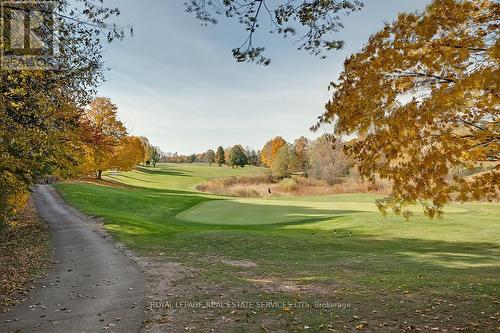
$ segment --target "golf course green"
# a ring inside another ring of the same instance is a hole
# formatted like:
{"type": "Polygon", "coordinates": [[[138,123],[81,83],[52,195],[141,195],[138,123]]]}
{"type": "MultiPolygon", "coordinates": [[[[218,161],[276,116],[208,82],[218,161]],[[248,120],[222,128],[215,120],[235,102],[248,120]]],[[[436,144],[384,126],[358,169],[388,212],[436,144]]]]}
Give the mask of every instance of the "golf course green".
{"type": "MultiPolygon", "coordinates": [[[[195,185],[212,178],[264,173],[268,171],[264,168],[248,167],[237,169],[199,164],[163,164],[156,167],[140,168],[132,172],[107,173],[104,178],[112,185],[84,183],[61,183],[55,186],[65,200],[85,213],[103,218],[105,227],[115,238],[140,254],[181,263],[200,272],[189,280],[189,285],[214,286],[214,292],[201,293],[188,289],[184,290],[184,297],[194,300],[215,297],[224,289],[224,296],[233,299],[260,300],[272,298],[308,301],[325,300],[340,301],[351,304],[350,310],[320,310],[308,308],[287,312],[278,309],[242,310],[251,322],[231,321],[234,329],[255,328],[269,315],[276,316],[278,321],[266,324],[267,328],[301,331],[305,326],[319,332],[330,326],[344,328],[393,326],[402,321],[413,327],[474,328],[485,332],[496,327],[500,264],[500,203],[451,204],[442,219],[429,220],[423,215],[420,206],[411,207],[414,215],[408,220],[390,213],[384,218],[373,203],[377,196],[369,194],[347,194],[311,197],[276,197],[242,198],[223,197],[194,191],[195,185]],[[250,266],[227,265],[228,260],[250,262],[250,266]]],[[[234,315],[229,309],[219,309],[228,318],[234,315]]]]}

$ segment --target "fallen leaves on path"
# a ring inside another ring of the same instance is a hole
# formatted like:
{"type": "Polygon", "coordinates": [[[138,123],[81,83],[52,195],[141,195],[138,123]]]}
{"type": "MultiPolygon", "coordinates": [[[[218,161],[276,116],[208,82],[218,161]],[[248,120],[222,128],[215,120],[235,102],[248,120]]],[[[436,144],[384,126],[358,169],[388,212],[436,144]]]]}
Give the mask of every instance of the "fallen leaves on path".
{"type": "Polygon", "coordinates": [[[30,198],[26,207],[13,218],[7,224],[0,233],[0,312],[4,312],[9,307],[15,305],[20,297],[27,293],[28,284],[33,278],[48,263],[49,241],[49,234],[46,225],[38,219],[32,197],[30,198]]]}

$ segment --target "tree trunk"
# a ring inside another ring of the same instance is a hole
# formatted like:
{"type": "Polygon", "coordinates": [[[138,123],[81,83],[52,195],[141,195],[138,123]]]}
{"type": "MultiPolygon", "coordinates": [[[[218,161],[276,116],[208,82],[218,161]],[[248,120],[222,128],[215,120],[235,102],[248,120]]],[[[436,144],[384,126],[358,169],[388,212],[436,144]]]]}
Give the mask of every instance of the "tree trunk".
{"type": "Polygon", "coordinates": [[[97,178],[98,180],[102,180],[102,170],[98,170],[97,173],[97,178]]]}

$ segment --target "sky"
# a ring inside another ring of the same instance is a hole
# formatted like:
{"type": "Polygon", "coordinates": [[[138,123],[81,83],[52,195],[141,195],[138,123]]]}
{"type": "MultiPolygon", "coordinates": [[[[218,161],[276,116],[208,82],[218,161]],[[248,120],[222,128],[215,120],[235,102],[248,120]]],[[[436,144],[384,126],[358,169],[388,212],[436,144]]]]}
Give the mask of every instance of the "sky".
{"type": "Polygon", "coordinates": [[[345,58],[363,47],[370,35],[383,27],[384,23],[393,21],[400,12],[423,10],[430,0],[364,0],[364,10],[342,18],[344,29],[332,37],[346,41],[343,50],[330,52],[324,60],[297,49],[296,38],[286,38],[266,33],[270,28],[265,22],[254,38],[256,45],[263,44],[266,48],[266,53],[273,61],[268,67],[247,63],[236,63],[230,50],[242,44],[247,35],[243,27],[221,16],[217,25],[204,26],[185,10],[182,0],[106,0],[106,5],[120,7],[121,15],[117,22],[122,25],[132,24],[135,35],[105,46],[104,58],[108,67],[107,81],[100,86],[98,94],[109,98],[119,107],[119,117],[126,125],[132,135],[146,136],[152,144],[160,146],[163,151],[189,154],[239,144],[259,150],[270,138],[281,136],[290,142],[301,136],[313,138],[332,130],[326,127],[313,134],[309,129],[323,110],[329,98],[328,84],[338,78],[345,58]]]}

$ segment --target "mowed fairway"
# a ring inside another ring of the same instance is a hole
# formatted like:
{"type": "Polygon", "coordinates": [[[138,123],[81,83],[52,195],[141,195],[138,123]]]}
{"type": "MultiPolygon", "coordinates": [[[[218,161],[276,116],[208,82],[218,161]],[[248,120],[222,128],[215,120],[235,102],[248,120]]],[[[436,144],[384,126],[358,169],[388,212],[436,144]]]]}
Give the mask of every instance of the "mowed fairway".
{"type": "MultiPolygon", "coordinates": [[[[226,225],[252,225],[297,222],[328,221],[325,226],[333,226],[330,219],[365,212],[378,212],[378,208],[374,204],[374,196],[366,195],[370,202],[359,202],[350,195],[328,196],[329,201],[317,201],[321,198],[309,197],[299,201],[291,198],[247,199],[238,199],[211,201],[201,203],[177,215],[178,219],[189,222],[226,225]]],[[[447,213],[466,213],[470,211],[464,207],[447,207],[447,213]]],[[[408,209],[418,213],[421,207],[413,206],[408,209]]]]}
{"type": "MultiPolygon", "coordinates": [[[[491,332],[499,326],[500,226],[500,205],[489,203],[456,204],[449,207],[444,218],[430,221],[421,214],[419,207],[412,207],[416,215],[408,221],[393,215],[383,218],[374,205],[375,195],[361,194],[311,197],[251,198],[230,198],[194,192],[195,185],[211,178],[268,172],[264,169],[251,167],[236,169],[198,164],[186,165],[169,164],[120,174],[107,173],[106,178],[129,186],[111,187],[80,183],[61,183],[56,187],[71,204],[89,214],[103,217],[107,229],[117,239],[143,255],[155,256],[167,262],[180,262],[198,273],[176,283],[176,292],[181,295],[181,300],[200,301],[231,300],[253,302],[269,301],[337,302],[349,304],[348,308],[240,308],[221,308],[195,311],[180,309],[179,328],[196,321],[200,331],[211,328],[244,331],[315,331],[364,329],[391,328],[398,330],[410,328],[466,329],[491,332]],[[225,317],[224,327],[217,321],[205,321],[206,316],[225,317]]],[[[159,295],[161,301],[168,295],[159,295]]]]}

